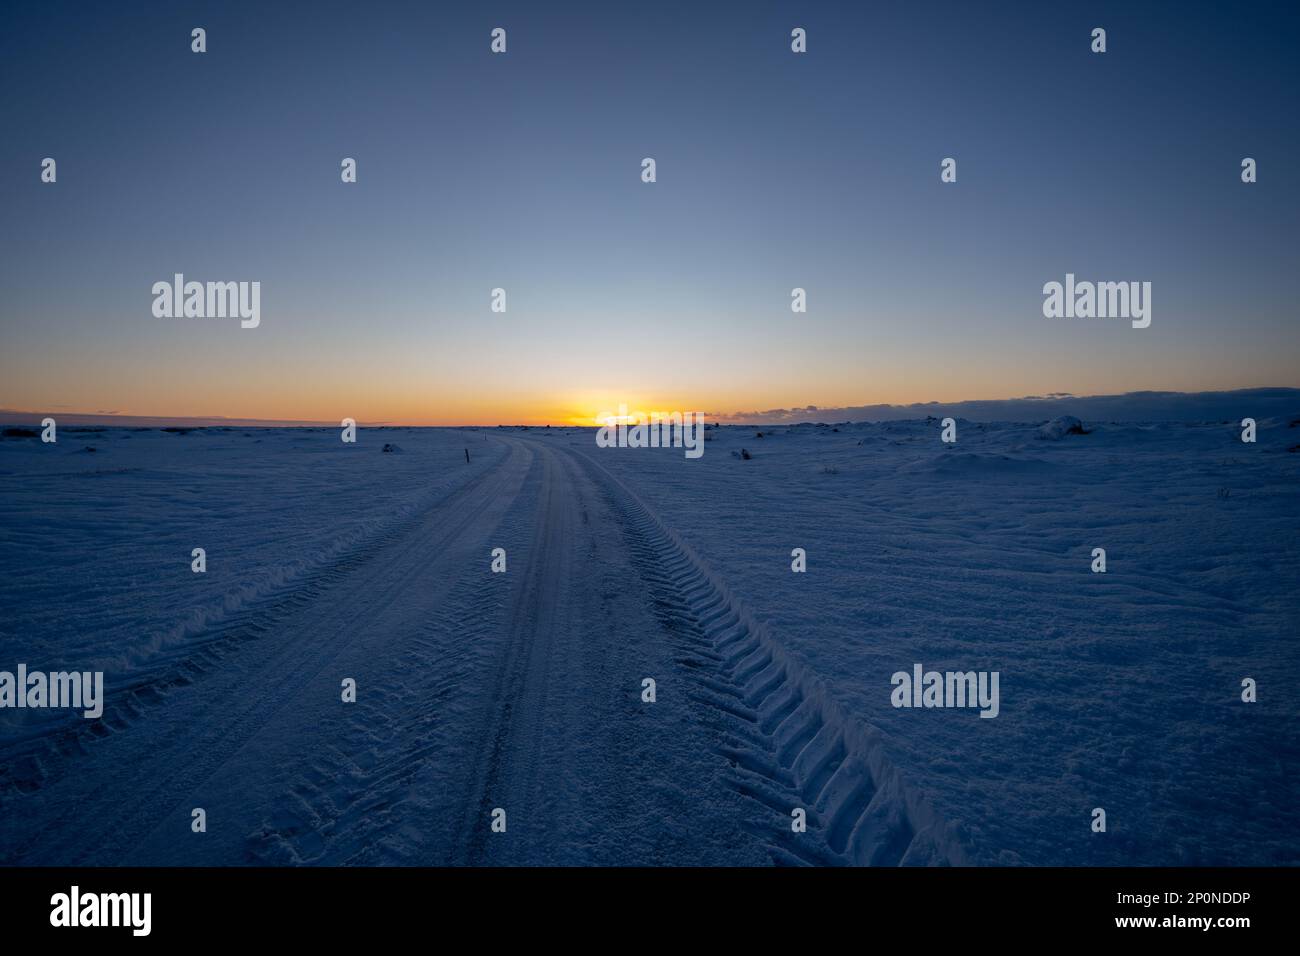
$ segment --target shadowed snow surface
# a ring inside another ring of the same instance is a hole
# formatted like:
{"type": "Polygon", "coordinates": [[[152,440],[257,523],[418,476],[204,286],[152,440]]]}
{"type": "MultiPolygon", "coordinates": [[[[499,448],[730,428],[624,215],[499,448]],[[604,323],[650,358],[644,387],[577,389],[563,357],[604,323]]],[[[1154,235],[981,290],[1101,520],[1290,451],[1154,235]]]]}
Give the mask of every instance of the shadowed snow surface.
{"type": "Polygon", "coordinates": [[[1243,444],[1235,424],[1112,423],[984,424],[959,419],[957,444],[941,444],[939,420],[714,428],[699,461],[675,449],[600,449],[583,429],[361,429],[353,446],[331,429],[61,429],[56,446],[21,437],[0,439],[0,670],[104,670],[108,701],[102,721],[50,710],[0,710],[0,862],[48,864],[805,863],[1300,864],[1297,613],[1300,558],[1300,430],[1286,415],[1261,420],[1257,444],[1243,444]],[[1000,672],[1000,712],[892,708],[890,676],[918,662],[928,670],[1000,672]],[[190,833],[191,808],[207,810],[208,833],[190,833]],[[1258,681],[1259,703],[1240,701],[1242,677],[1258,681]],[[790,831],[792,808],[808,810],[808,833],[790,831]],[[507,574],[489,572],[494,547],[507,549],[507,574]],[[1090,832],[1092,808],[1106,808],[1108,833],[1090,832]],[[790,572],[793,547],[807,549],[807,573],[790,572]],[[340,702],[340,681],[357,680],[357,703],[340,702]],[[491,810],[506,809],[507,832],[490,832],[491,810]],[[207,573],[191,573],[193,548],[206,549],[207,573]],[[1090,572],[1095,547],[1106,548],[1107,573],[1090,572]],[[642,702],[644,679],[656,681],[656,703],[642,702]]]}

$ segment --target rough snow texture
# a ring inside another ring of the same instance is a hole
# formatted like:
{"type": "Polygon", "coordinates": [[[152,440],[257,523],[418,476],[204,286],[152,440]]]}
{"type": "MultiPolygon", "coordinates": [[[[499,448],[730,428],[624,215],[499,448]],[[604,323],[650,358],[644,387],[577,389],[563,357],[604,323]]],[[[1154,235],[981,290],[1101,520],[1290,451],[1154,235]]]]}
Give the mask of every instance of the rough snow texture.
{"type": "Polygon", "coordinates": [[[727,453],[753,441],[753,428],[719,427],[698,463],[670,453],[633,450],[600,458],[657,508],[847,713],[884,734],[884,754],[962,836],[973,862],[1017,864],[1271,864],[1300,862],[1300,809],[1294,796],[1300,764],[1300,644],[1296,599],[1300,583],[1300,456],[1285,452],[1300,439],[1292,415],[1261,420],[1257,444],[1242,444],[1238,424],[1092,424],[1092,433],[1056,442],[1036,441],[1037,425],[959,423],[957,444],[942,445],[939,420],[764,429],[763,455],[742,463],[727,453]],[[999,670],[1002,714],[989,721],[970,711],[893,709],[889,676],[915,662],[937,670],[999,670]],[[1243,676],[1268,689],[1256,705],[1240,702],[1243,676]],[[1108,833],[1090,833],[1090,811],[1099,805],[1108,811],[1108,833]],[[808,573],[790,572],[791,548],[807,549],[808,573]],[[1090,572],[1092,548],[1107,549],[1108,573],[1090,572]]]}
{"type": "Polygon", "coordinates": [[[1069,435],[1079,435],[1084,434],[1085,430],[1081,421],[1073,416],[1066,415],[1056,418],[1042,426],[1038,431],[1038,437],[1047,440],[1060,440],[1069,435]]]}
{"type": "Polygon", "coordinates": [[[1300,559],[1300,429],[1284,416],[1259,419],[1259,443],[1242,444],[1237,424],[1084,423],[1090,434],[1040,441],[1041,425],[958,422],[958,443],[943,445],[937,419],[853,425],[712,428],[703,459],[687,460],[680,449],[597,449],[590,429],[360,430],[357,446],[343,445],[335,429],[61,430],[57,446],[23,436],[0,439],[0,669],[105,669],[110,699],[102,722],[53,712],[0,710],[0,863],[373,863],[1300,864],[1297,612],[1300,559]],[[932,670],[999,670],[1002,713],[892,708],[890,675],[917,662],[932,670]],[[205,806],[212,825],[200,844],[189,839],[189,808],[205,806]],[[508,840],[485,829],[494,806],[510,812],[508,840]],[[339,680],[358,679],[358,704],[339,703],[339,680]],[[488,572],[492,547],[508,550],[508,574],[488,572]],[[207,548],[208,573],[190,572],[191,548],[207,548]],[[1242,677],[1258,680],[1259,703],[1240,701],[1242,677]],[[790,572],[793,547],[807,548],[808,573],[790,572]],[[1108,833],[1090,832],[1091,809],[1107,809],[1108,833]],[[808,810],[808,833],[790,831],[794,807],[808,810]],[[1107,549],[1107,574],[1090,572],[1094,547],[1107,549]],[[643,678],[656,678],[658,702],[641,703],[643,678]],[[378,453],[399,438],[403,455],[378,453]]]}

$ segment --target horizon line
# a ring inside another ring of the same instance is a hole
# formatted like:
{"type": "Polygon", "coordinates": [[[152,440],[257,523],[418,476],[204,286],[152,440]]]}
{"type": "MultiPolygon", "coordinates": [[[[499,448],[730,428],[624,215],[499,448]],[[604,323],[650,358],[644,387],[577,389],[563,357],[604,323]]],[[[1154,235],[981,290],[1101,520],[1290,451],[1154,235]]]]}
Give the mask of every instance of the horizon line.
{"type": "MultiPolygon", "coordinates": [[[[1064,392],[1003,398],[917,402],[901,404],[875,403],[852,406],[821,407],[812,405],[725,414],[702,412],[712,423],[750,425],[824,421],[831,422],[854,421],[839,415],[860,416],[867,412],[890,413],[976,406],[1012,405],[1016,403],[1043,404],[1148,399],[1172,400],[1224,396],[1248,392],[1273,393],[1272,397],[1294,397],[1300,400],[1300,388],[1288,386],[1251,386],[1241,388],[1195,391],[1143,390],[1095,395],[1080,395],[1064,392]]],[[[123,414],[115,412],[74,412],[51,410],[36,411],[0,407],[0,425],[36,426],[46,417],[67,425],[116,425],[122,427],[186,427],[337,428],[342,424],[330,420],[235,417],[219,415],[187,415],[123,414]]],[[[535,421],[422,424],[390,420],[356,421],[357,427],[376,428],[395,428],[600,427],[594,416],[591,425],[576,424],[572,421],[535,421]]]]}

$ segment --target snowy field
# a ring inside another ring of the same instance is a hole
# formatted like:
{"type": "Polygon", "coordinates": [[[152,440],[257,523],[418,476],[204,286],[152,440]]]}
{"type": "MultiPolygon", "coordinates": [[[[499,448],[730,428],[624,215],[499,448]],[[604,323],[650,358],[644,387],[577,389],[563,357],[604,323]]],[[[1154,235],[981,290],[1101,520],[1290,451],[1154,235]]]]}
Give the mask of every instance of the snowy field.
{"type": "Polygon", "coordinates": [[[821,678],[845,710],[882,731],[890,759],[960,832],[974,862],[1017,864],[1300,864],[1300,612],[1300,453],[1300,429],[1281,419],[1262,423],[1257,443],[1244,445],[1234,424],[1087,424],[1092,433],[1049,440],[1033,425],[959,423],[957,444],[940,444],[938,420],[863,425],[721,428],[698,463],[638,450],[600,459],[635,486],[802,663],[821,678]],[[937,671],[1000,671],[1001,714],[986,720],[969,711],[896,709],[890,703],[890,675],[918,662],[937,671]],[[1243,676],[1268,689],[1253,706],[1239,700],[1243,676]],[[1107,809],[1108,833],[1094,836],[1087,824],[1093,807],[1107,809]],[[791,548],[807,549],[808,572],[790,573],[791,548]],[[1093,547],[1106,548],[1107,573],[1091,573],[1093,547]]]}
{"type": "Polygon", "coordinates": [[[0,710],[0,864],[404,864],[446,863],[1273,864],[1300,864],[1300,649],[1300,429],[1295,414],[1260,418],[1257,443],[1242,444],[1239,423],[1083,421],[1085,433],[958,419],[956,443],[941,443],[939,420],[712,428],[700,460],[673,449],[597,448],[592,429],[361,429],[357,445],[343,445],[336,429],[61,429],[55,446],[30,437],[0,438],[0,670],[104,670],[107,700],[102,721],[54,710],[0,710]],[[927,670],[999,672],[999,712],[892,707],[892,674],[927,670]],[[491,573],[491,550],[506,549],[507,572],[491,573]],[[339,700],[343,679],[357,680],[357,703],[339,700]],[[791,572],[792,548],[806,549],[807,572],[791,572]],[[1258,703],[1241,701],[1244,677],[1257,681],[1258,703]],[[206,573],[190,571],[194,547],[207,550],[206,573]],[[807,811],[807,833],[791,832],[793,808],[807,811]],[[206,810],[207,833],[192,833],[192,810],[206,810]],[[1093,548],[1106,549],[1106,573],[1092,573],[1093,548]],[[509,814],[505,834],[490,829],[495,808],[509,814]],[[1107,832],[1091,832],[1096,807],[1106,810],[1107,832]]]}

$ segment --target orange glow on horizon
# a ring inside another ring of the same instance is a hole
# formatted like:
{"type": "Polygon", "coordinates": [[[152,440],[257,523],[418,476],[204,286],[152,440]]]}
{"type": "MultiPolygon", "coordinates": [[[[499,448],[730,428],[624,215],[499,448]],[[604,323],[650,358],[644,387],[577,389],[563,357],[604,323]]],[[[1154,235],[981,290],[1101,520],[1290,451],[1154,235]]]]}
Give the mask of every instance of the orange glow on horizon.
{"type": "Polygon", "coordinates": [[[0,409],[8,408],[19,418],[52,414],[69,421],[85,416],[103,422],[116,417],[127,423],[241,422],[313,426],[334,426],[344,418],[352,418],[361,426],[457,427],[490,427],[510,425],[598,428],[612,419],[617,423],[635,424],[649,421],[652,414],[666,419],[669,415],[705,411],[694,405],[570,396],[553,403],[535,403],[504,400],[487,403],[462,397],[457,400],[440,399],[433,403],[333,400],[327,402],[306,400],[305,396],[286,396],[241,396],[235,401],[210,401],[190,399],[180,407],[159,407],[161,403],[146,400],[139,403],[112,403],[110,412],[102,403],[88,402],[70,408],[65,404],[44,408],[36,403],[6,403],[0,400],[0,409]]]}

